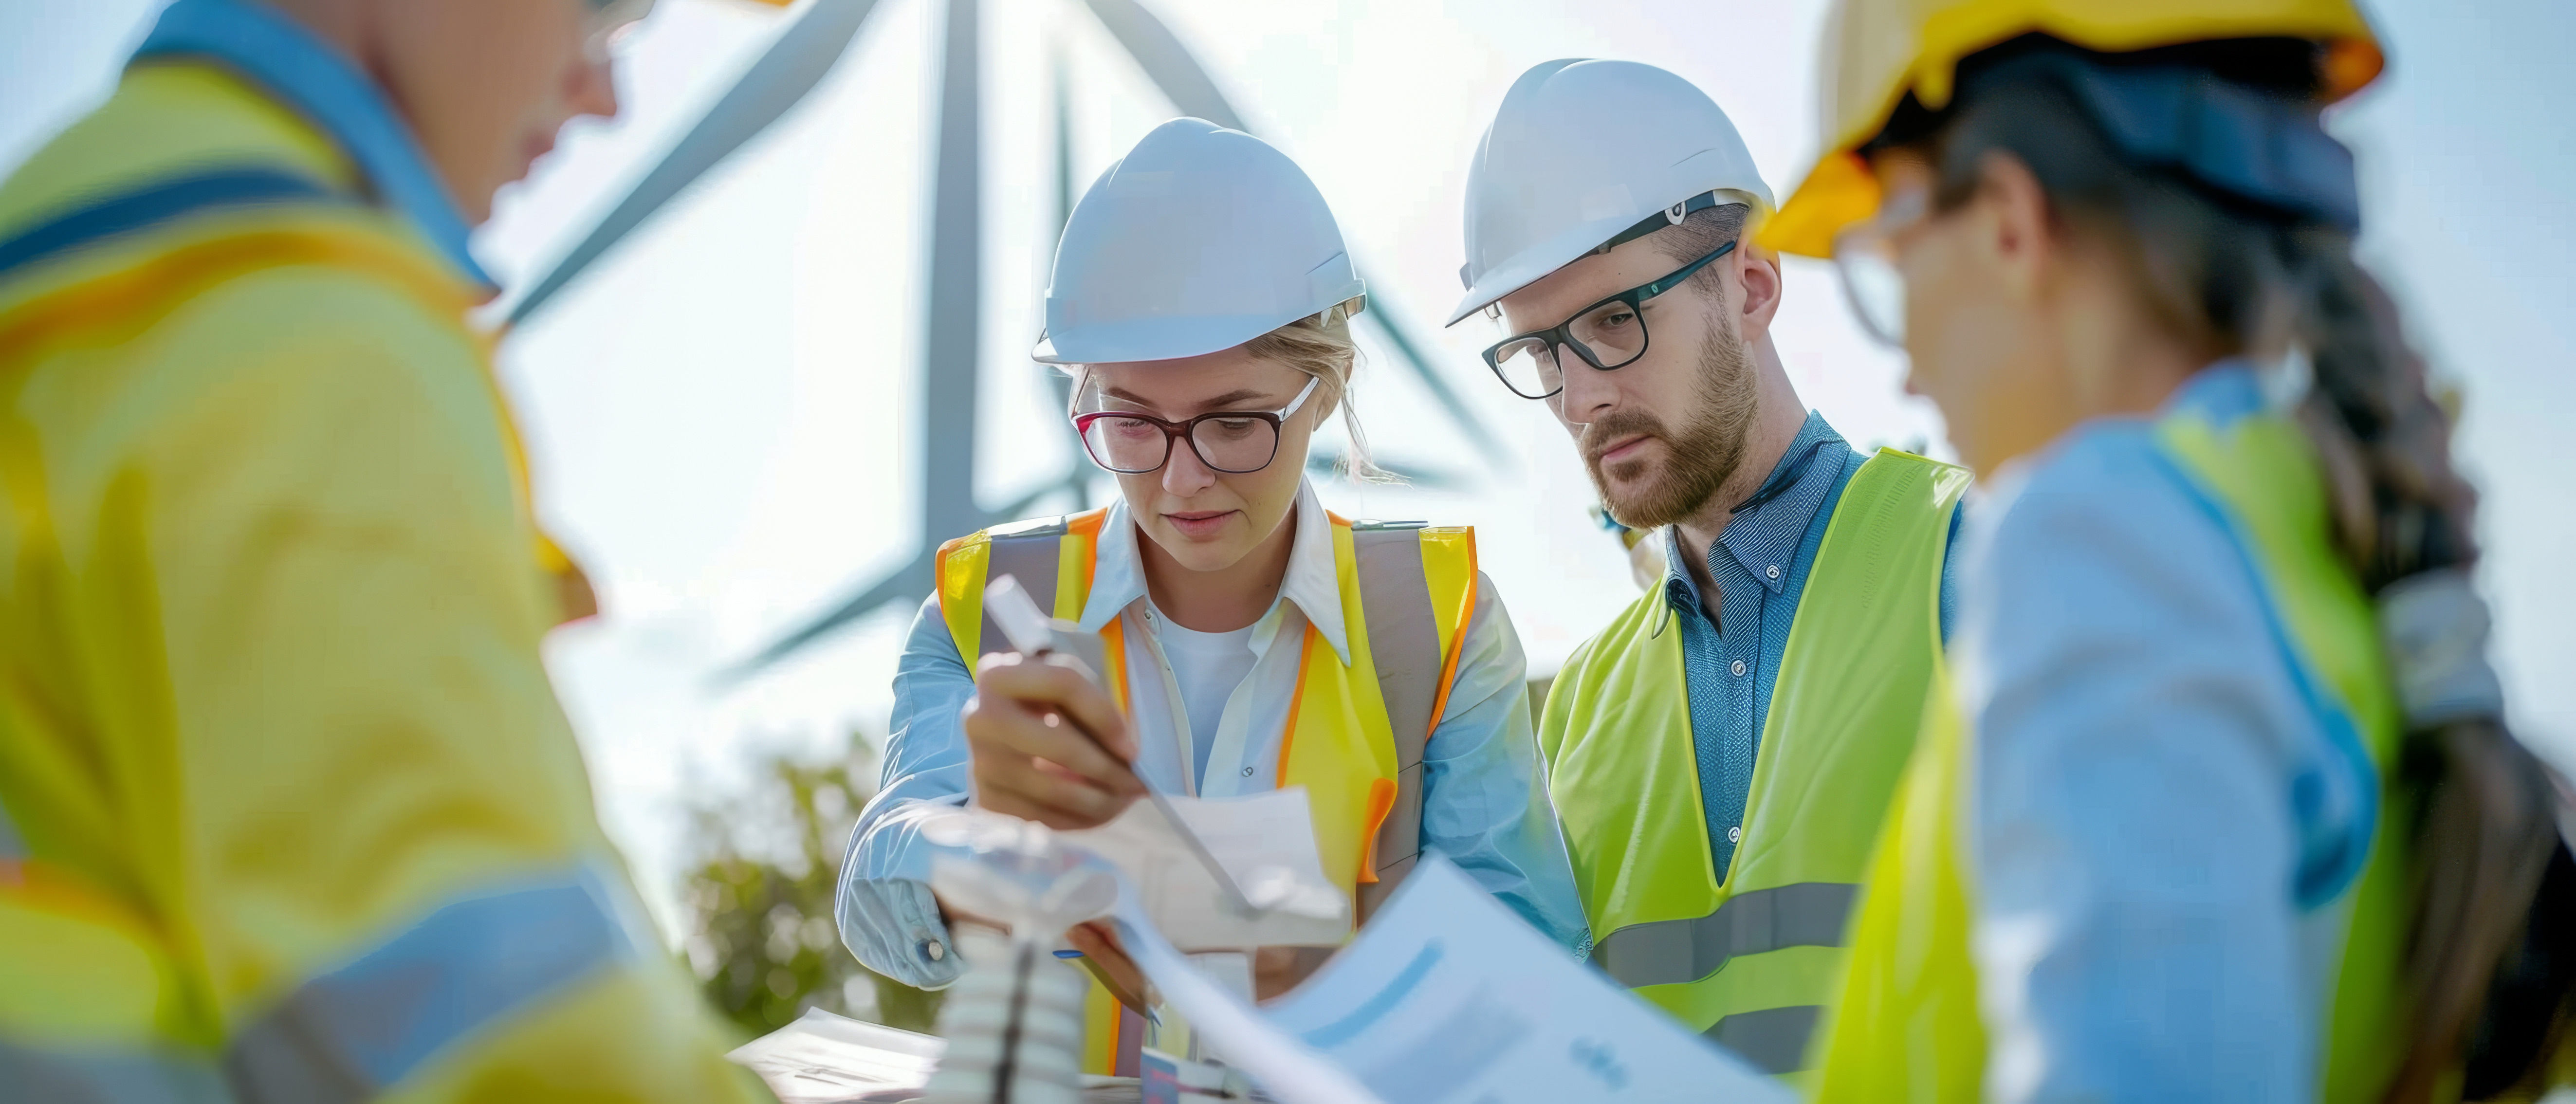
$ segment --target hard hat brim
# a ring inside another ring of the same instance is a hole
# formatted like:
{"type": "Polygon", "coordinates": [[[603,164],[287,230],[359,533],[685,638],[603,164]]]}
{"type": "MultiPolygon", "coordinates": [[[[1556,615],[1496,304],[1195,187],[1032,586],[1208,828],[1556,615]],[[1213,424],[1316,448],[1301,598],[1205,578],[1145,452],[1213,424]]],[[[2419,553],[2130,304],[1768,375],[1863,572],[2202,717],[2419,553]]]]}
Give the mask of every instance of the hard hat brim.
{"type": "Polygon", "coordinates": [[[1881,201],[1880,187],[1870,166],[1856,153],[1844,152],[1825,156],[1776,213],[1757,227],[1754,236],[1758,246],[1777,253],[1822,258],[1832,257],[1836,237],[1846,228],[1875,216],[1881,201]]]}
{"type": "Polygon", "coordinates": [[[1443,325],[1449,327],[1574,261],[1635,223],[1636,219],[1624,212],[1582,223],[1522,251],[1503,264],[1485,273],[1466,293],[1443,325]]]}
{"type": "Polygon", "coordinates": [[[1085,324],[1042,335],[1030,354],[1036,362],[1057,365],[1076,365],[1164,361],[1204,355],[1240,346],[1268,333],[1365,295],[1365,282],[1355,278],[1320,307],[1281,315],[1154,317],[1085,324]]]}
{"type": "Polygon", "coordinates": [[[1948,106],[1960,61],[2026,33],[2042,33],[2087,50],[2122,53],[2187,42],[2290,36],[2324,44],[2319,95],[2325,103],[2340,102],[2378,78],[2387,63],[2374,30],[2353,0],[2150,0],[2107,5],[2090,0],[1994,0],[1980,4],[1954,4],[1933,19],[1910,0],[1838,0],[1827,33],[1828,56],[1818,75],[1824,103],[1819,162],[1757,237],[1757,244],[1781,253],[1827,257],[1841,229],[1876,214],[1878,188],[1854,152],[1875,137],[1909,94],[1934,111],[1948,106]]]}

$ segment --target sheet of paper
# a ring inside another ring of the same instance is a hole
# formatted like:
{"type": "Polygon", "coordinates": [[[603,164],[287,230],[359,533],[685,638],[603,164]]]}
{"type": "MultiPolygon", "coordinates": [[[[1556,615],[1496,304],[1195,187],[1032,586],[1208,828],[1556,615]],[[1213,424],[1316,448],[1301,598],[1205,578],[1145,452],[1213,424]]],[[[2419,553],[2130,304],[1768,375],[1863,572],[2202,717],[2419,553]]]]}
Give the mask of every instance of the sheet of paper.
{"type": "Polygon", "coordinates": [[[1230,1064],[1248,1074],[1269,1098],[1282,1104],[1383,1104],[1382,1100],[1340,1065],[1267,1021],[1250,1003],[1201,974],[1186,957],[1159,934],[1145,912],[1143,901],[1130,885],[1122,894],[1117,913],[1123,947],[1151,981],[1165,1003],[1187,1018],[1193,1029],[1214,1042],[1230,1064]]]}
{"type": "Polygon", "coordinates": [[[1380,1098],[1410,1104],[1550,1104],[1571,1100],[1612,1102],[1703,1101],[1718,1104],[1792,1104],[1792,1092],[1671,1020],[1531,929],[1447,861],[1428,855],[1356,939],[1302,987],[1261,1010],[1268,1024],[1351,1071],[1380,1098]]]}
{"type": "Polygon", "coordinates": [[[1304,788],[1292,787],[1247,797],[1217,800],[1170,796],[1170,805],[1241,888],[1265,910],[1252,917],[1241,916],[1217,881],[1151,802],[1137,801],[1112,822],[1097,828],[1060,833],[1062,839],[1114,865],[1166,941],[1187,952],[1270,946],[1332,946],[1348,935],[1347,902],[1324,876],[1304,788]]]}
{"type": "Polygon", "coordinates": [[[808,1009],[800,1020],[731,1051],[726,1058],[759,1074],[783,1104],[828,1104],[856,1100],[910,1100],[927,1082],[946,1043],[938,1038],[851,1019],[819,1009],[808,1009]]]}
{"type": "MultiPolygon", "coordinates": [[[[784,1104],[903,1104],[918,1100],[946,1043],[943,1039],[843,1017],[820,1009],[808,1009],[799,1020],[732,1051],[726,1058],[758,1074],[784,1104]]],[[[1083,1075],[1084,1104],[1126,1104],[1140,1100],[1141,1085],[1138,1079],[1083,1075]]]]}

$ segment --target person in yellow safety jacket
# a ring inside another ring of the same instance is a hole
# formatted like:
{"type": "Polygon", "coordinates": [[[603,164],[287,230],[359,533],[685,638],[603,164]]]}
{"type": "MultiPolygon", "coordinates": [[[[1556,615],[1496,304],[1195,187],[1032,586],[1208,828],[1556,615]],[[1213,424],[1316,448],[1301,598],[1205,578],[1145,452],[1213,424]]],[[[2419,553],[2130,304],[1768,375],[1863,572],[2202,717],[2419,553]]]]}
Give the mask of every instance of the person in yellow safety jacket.
{"type": "Polygon", "coordinates": [[[625,873],[596,825],[581,759],[540,664],[539,637],[558,621],[590,612],[588,587],[533,526],[524,462],[468,309],[493,290],[466,251],[467,229],[570,116],[615,112],[601,41],[628,17],[577,1],[179,0],[162,12],[107,103],[54,139],[0,185],[0,495],[0,838],[0,1098],[52,1102],[590,1099],[709,1101],[763,1098],[757,1082],[720,1060],[721,1036],[634,903],[625,873]]]}
{"type": "MultiPolygon", "coordinates": [[[[1117,476],[1119,500],[1106,508],[1006,525],[949,541],[936,554],[936,591],[920,609],[898,670],[882,790],[859,818],[837,902],[844,941],[868,968],[918,987],[943,988],[961,975],[945,912],[926,884],[938,847],[921,836],[925,819],[964,802],[1065,828],[1102,824],[1141,794],[1138,786],[1214,798],[1305,787],[1324,864],[1363,922],[1425,849],[1438,851],[1577,957],[1589,944],[1531,736],[1522,648],[1467,528],[1356,522],[1326,511],[1304,476],[1317,427],[1348,403],[1355,352],[1347,326],[1364,293],[1323,196],[1291,160],[1255,137],[1191,118],[1156,127],[1093,184],[1072,212],[1058,248],[1037,359],[1074,373],[1072,423],[1092,461],[1117,476]],[[1104,690],[1060,666],[1019,660],[981,610],[985,585],[1010,575],[1057,615],[1105,636],[1104,690]],[[1100,743],[1047,718],[1071,718],[1100,743]]],[[[1144,986],[1104,926],[1071,934],[1111,987],[1093,988],[1084,1067],[1133,1076],[1144,1021],[1130,1010],[1144,986]]],[[[1285,990],[1322,958],[1272,947],[1230,979],[1264,997],[1285,990]]],[[[1156,1035],[1155,1046],[1191,1057],[1178,1031],[1156,1035]]]]}
{"type": "Polygon", "coordinates": [[[1545,401],[1571,435],[1612,519],[1637,530],[1665,527],[1663,579],[1568,658],[1549,691],[1538,734],[1595,945],[1593,962],[1636,993],[1768,1073],[1795,1074],[1840,965],[1842,939],[1876,827],[1910,749],[1946,617],[1949,546],[1968,479],[1964,469],[1887,448],[1864,456],[1799,401],[1770,332],[1784,291],[1777,258],[1743,238],[1748,222],[1769,211],[1770,195],[1728,117],[1696,87],[1666,71],[1626,61],[1551,61],[1528,70],[1508,91],[1470,169],[1465,296],[1450,321],[1486,312],[1506,337],[1486,350],[1486,365],[1520,397],[1545,401]]]}
{"type": "Polygon", "coordinates": [[[2451,466],[2448,422],[2400,335],[2393,305],[2351,255],[2360,216],[2351,155],[2321,127],[2320,112],[2380,72],[2376,37],[2350,0],[1843,0],[1828,23],[1825,156],[1762,235],[1780,250],[1835,258],[1865,327],[1911,354],[1910,386],[1933,399],[1986,493],[1962,542],[1961,618],[1871,871],[1835,1016],[1818,1043],[1814,1094],[1823,1101],[2414,1101],[2540,1094],[2576,988],[2576,869],[2554,827],[2547,771],[2502,727],[2501,689],[2485,657],[2488,611],[2473,587],[2475,493],[2451,466]]]}

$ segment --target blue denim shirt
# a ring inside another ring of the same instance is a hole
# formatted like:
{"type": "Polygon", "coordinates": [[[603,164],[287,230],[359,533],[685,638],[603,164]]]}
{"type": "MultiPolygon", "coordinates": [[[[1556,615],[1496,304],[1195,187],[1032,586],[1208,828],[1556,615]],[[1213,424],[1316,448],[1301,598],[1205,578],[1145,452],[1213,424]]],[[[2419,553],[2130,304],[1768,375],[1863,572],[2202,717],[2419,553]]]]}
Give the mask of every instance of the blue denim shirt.
{"type": "MultiPolygon", "coordinates": [[[[1579,960],[1589,956],[1591,940],[1531,729],[1523,652],[1497,588],[1482,577],[1443,715],[1424,750],[1421,845],[1442,854],[1504,904],[1579,960]]],[[[971,763],[959,711],[974,693],[973,677],[950,634],[934,595],[916,615],[894,678],[895,700],[880,789],[853,830],[839,886],[837,913],[845,945],[870,969],[916,987],[944,988],[963,971],[927,880],[940,847],[921,836],[924,819],[966,800],[971,763]]],[[[1096,625],[1147,602],[1136,537],[1122,505],[1111,510],[1085,622],[1096,625]]],[[[1312,560],[1325,595],[1338,595],[1328,529],[1300,529],[1316,540],[1292,553],[1291,579],[1273,609],[1300,609],[1299,565],[1312,560]]],[[[1177,777],[1156,778],[1154,760],[1146,756],[1142,771],[1169,792],[1184,790],[1177,777]]],[[[1310,490],[1303,493],[1300,508],[1323,511],[1310,490]]],[[[1260,666],[1247,679],[1265,678],[1260,666]]]]}
{"type": "MultiPolygon", "coordinates": [[[[2350,857],[2369,848],[2378,776],[2326,695],[2305,692],[2301,661],[2288,651],[2246,544],[2158,446],[2148,419],[2091,421],[1995,475],[1960,545],[1967,599],[1951,651],[1959,707],[1977,732],[1975,855],[1981,890],[1975,947],[1991,1035],[1988,1098],[2000,1101],[2313,1101],[2349,906],[2350,857]]],[[[2169,403],[2199,409],[2221,425],[2264,407],[2260,386],[2243,365],[2220,364],[2195,375],[2169,403]]]]}
{"type": "MultiPolygon", "coordinates": [[[[1761,733],[1790,629],[1822,539],[1848,480],[1866,459],[1813,411],[1760,489],[1735,510],[1717,542],[1704,552],[1707,568],[1721,590],[1721,618],[1716,625],[1707,618],[1696,583],[1684,565],[1678,527],[1668,536],[1665,595],[1681,626],[1686,684],[1703,806],[1716,875],[1722,882],[1736,850],[1761,733]]],[[[1941,625],[1946,640],[1955,604],[1955,557],[1945,555],[1940,592],[1941,625]]],[[[1954,512],[1950,532],[1954,545],[1962,514],[1954,512]]]]}

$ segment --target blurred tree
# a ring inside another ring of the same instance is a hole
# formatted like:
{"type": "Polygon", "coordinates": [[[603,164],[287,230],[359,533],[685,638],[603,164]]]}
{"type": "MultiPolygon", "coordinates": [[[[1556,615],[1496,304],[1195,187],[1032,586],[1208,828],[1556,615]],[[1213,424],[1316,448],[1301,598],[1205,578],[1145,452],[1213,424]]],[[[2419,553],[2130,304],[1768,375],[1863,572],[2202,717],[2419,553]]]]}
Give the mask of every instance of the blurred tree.
{"type": "Polygon", "coordinates": [[[685,878],[684,897],[692,930],[683,948],[707,998],[722,1014],[754,1036],[785,1026],[811,1007],[925,1033],[935,1024],[939,997],[867,971],[841,944],[834,919],[835,885],[849,834],[866,799],[874,790],[874,748],[861,732],[851,732],[846,754],[833,763],[809,764],[778,757],[761,764],[750,792],[692,810],[701,859],[685,878]]]}

